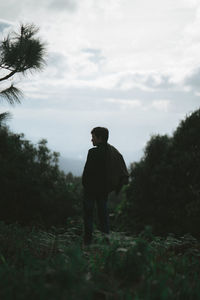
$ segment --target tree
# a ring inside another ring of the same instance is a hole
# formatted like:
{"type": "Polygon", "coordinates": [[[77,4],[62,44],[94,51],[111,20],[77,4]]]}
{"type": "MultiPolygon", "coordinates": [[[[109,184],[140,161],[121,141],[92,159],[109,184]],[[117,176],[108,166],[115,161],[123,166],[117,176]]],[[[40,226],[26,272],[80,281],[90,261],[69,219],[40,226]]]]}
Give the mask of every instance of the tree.
{"type": "Polygon", "coordinates": [[[122,211],[122,221],[127,227],[131,231],[135,232],[143,230],[146,225],[151,225],[156,234],[165,234],[172,232],[179,234],[184,234],[189,232],[199,237],[200,216],[200,174],[199,170],[200,160],[200,140],[199,136],[200,128],[200,108],[188,116],[183,120],[175,131],[172,137],[156,135],[151,137],[145,149],[143,158],[138,162],[134,164],[131,170],[131,182],[127,189],[126,198],[123,204],[122,211]]]}
{"type": "Polygon", "coordinates": [[[63,172],[59,170],[58,163],[59,154],[50,150],[47,146],[47,142],[44,138],[36,145],[25,139],[23,134],[16,134],[12,132],[5,126],[1,126],[0,129],[0,207],[0,220],[9,223],[17,222],[24,225],[39,224],[47,227],[52,226],[65,226],[67,221],[73,217],[80,217],[81,213],[80,211],[81,187],[80,179],[74,178],[71,174],[67,175],[63,172]]]}
{"type": "MultiPolygon", "coordinates": [[[[34,24],[29,24],[23,25],[23,23],[20,27],[19,33],[13,31],[8,34],[7,37],[0,42],[0,82],[3,87],[0,91],[0,96],[7,100],[11,105],[15,103],[20,103],[20,99],[23,94],[21,90],[14,85],[13,81],[14,77],[18,74],[22,74],[24,77],[29,72],[36,70],[41,70],[45,64],[44,56],[45,54],[45,45],[39,38],[35,37],[39,30],[34,24]]],[[[6,116],[1,114],[0,121],[6,116]]]]}

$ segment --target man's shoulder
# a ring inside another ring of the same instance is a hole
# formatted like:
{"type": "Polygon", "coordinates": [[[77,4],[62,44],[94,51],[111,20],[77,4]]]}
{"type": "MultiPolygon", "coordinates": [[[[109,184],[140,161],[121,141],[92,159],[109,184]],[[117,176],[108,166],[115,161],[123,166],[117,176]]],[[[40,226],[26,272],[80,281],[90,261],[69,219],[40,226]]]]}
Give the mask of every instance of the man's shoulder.
{"type": "Polygon", "coordinates": [[[95,156],[96,155],[98,151],[97,147],[92,147],[94,148],[90,148],[88,151],[88,155],[91,156],[95,156]]]}
{"type": "Polygon", "coordinates": [[[99,146],[90,148],[88,152],[91,153],[97,153],[102,152],[103,149],[104,151],[105,147],[97,147],[99,146]]]}
{"type": "Polygon", "coordinates": [[[98,147],[93,147],[89,149],[88,152],[91,153],[92,153],[96,152],[97,148],[98,147]]]}
{"type": "Polygon", "coordinates": [[[104,157],[105,152],[105,148],[103,147],[92,147],[94,148],[90,148],[88,152],[88,154],[89,158],[94,159],[102,159],[103,155],[104,157]]]}
{"type": "Polygon", "coordinates": [[[118,149],[113,146],[114,145],[108,144],[108,148],[112,154],[119,155],[121,156],[121,154],[118,149]]]}
{"type": "Polygon", "coordinates": [[[108,143],[108,145],[107,143],[108,148],[113,149],[118,151],[114,146],[108,143]]]}

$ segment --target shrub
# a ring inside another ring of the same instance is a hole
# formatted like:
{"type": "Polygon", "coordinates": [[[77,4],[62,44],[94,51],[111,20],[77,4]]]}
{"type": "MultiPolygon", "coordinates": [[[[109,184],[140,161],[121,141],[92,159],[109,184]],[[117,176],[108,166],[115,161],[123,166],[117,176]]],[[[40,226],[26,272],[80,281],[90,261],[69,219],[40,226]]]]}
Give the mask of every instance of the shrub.
{"type": "Polygon", "coordinates": [[[200,225],[200,221],[199,217],[200,211],[200,174],[199,170],[200,160],[200,140],[199,136],[200,128],[200,110],[197,110],[181,122],[179,126],[172,137],[156,135],[152,136],[145,149],[143,158],[139,162],[132,164],[131,173],[131,182],[127,190],[127,197],[124,201],[121,216],[125,228],[129,228],[130,232],[137,232],[143,229],[147,225],[151,225],[156,233],[161,234],[165,234],[171,232],[181,234],[189,232],[195,235],[199,234],[198,229],[200,225]]]}
{"type": "Polygon", "coordinates": [[[23,134],[15,134],[9,131],[7,127],[0,126],[0,133],[0,185],[1,194],[0,203],[0,219],[9,222],[18,222],[22,224],[29,224],[38,223],[45,226],[60,225],[65,224],[68,217],[72,217],[78,213],[77,203],[79,196],[71,189],[70,180],[58,167],[58,153],[52,152],[48,149],[46,140],[41,140],[36,146],[25,140],[23,134]]]}

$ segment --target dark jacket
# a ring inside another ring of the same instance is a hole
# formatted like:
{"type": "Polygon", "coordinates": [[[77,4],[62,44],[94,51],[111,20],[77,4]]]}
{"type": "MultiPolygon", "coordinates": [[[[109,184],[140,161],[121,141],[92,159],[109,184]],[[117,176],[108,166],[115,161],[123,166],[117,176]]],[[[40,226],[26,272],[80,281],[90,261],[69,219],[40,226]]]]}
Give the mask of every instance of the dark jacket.
{"type": "Polygon", "coordinates": [[[105,194],[114,191],[119,192],[123,185],[128,183],[128,173],[123,157],[116,148],[111,145],[106,143],[102,143],[96,147],[89,150],[86,163],[84,169],[82,177],[82,183],[86,192],[94,194],[105,194]]]}
{"type": "Polygon", "coordinates": [[[106,169],[107,187],[107,191],[110,192],[114,191],[118,194],[121,190],[122,186],[128,184],[129,175],[128,172],[125,162],[122,155],[121,154],[116,148],[109,144],[107,145],[106,162],[106,169]]]}
{"type": "Polygon", "coordinates": [[[94,194],[105,194],[107,189],[106,188],[106,155],[107,143],[101,143],[96,147],[92,148],[88,151],[88,155],[87,158],[82,177],[82,183],[86,192],[94,194]]]}

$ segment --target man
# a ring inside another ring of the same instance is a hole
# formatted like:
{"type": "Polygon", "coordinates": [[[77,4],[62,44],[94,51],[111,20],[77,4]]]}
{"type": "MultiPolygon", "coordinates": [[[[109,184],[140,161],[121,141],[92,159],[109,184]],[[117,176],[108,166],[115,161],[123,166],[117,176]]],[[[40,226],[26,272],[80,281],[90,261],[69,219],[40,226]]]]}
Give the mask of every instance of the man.
{"type": "Polygon", "coordinates": [[[84,189],[84,199],[83,203],[84,215],[84,244],[88,245],[92,242],[93,222],[93,216],[95,201],[97,206],[97,210],[100,227],[101,232],[108,236],[109,232],[109,224],[107,206],[108,193],[115,189],[118,193],[122,185],[127,183],[128,174],[122,155],[112,146],[107,143],[108,139],[109,133],[108,129],[103,127],[96,127],[91,131],[92,137],[92,142],[95,147],[90,149],[88,153],[87,160],[84,169],[82,177],[82,182],[84,189]],[[110,182],[114,180],[116,183],[111,185],[110,182]]]}

